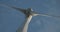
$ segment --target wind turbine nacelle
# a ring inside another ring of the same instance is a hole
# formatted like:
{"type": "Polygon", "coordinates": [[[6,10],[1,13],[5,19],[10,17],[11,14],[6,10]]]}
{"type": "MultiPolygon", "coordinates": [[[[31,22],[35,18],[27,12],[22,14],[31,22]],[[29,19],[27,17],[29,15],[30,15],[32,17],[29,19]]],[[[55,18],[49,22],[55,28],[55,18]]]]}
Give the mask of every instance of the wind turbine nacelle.
{"type": "Polygon", "coordinates": [[[31,8],[27,8],[28,11],[33,11],[33,9],[31,8]]]}

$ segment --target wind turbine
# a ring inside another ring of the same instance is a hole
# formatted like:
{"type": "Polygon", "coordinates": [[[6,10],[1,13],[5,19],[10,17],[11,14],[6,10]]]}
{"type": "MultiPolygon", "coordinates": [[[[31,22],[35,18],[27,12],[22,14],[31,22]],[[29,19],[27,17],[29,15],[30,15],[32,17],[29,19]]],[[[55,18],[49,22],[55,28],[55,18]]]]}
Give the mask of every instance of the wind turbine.
{"type": "Polygon", "coordinates": [[[20,26],[17,31],[18,32],[27,32],[28,28],[28,26],[32,18],[32,16],[36,16],[40,14],[35,13],[31,8],[25,9],[18,8],[14,7],[11,8],[13,8],[20,11],[25,14],[26,18],[24,23],[23,24],[22,30],[20,26]]]}
{"type": "Polygon", "coordinates": [[[60,17],[60,16],[51,16],[43,14],[39,14],[31,9],[32,8],[23,9],[14,7],[8,6],[9,7],[10,7],[19,11],[20,11],[25,14],[26,18],[21,29],[21,27],[18,28],[16,32],[27,32],[28,28],[28,26],[33,16],[39,16],[37,15],[43,16],[54,17],[60,17]]]}
{"type": "Polygon", "coordinates": [[[20,26],[17,31],[18,32],[27,32],[28,28],[28,26],[33,16],[39,16],[37,15],[43,16],[54,17],[60,17],[60,16],[51,16],[43,14],[39,14],[34,11],[30,8],[24,9],[14,7],[10,7],[20,11],[25,14],[26,18],[24,23],[23,24],[22,30],[20,26]]]}

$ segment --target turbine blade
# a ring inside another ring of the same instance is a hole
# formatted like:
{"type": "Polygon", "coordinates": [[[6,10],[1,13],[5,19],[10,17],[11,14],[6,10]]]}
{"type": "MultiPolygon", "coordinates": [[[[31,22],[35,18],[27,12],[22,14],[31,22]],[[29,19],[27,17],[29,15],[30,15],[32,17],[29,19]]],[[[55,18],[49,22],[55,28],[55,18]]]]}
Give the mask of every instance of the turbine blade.
{"type": "Polygon", "coordinates": [[[44,16],[51,17],[58,17],[59,19],[60,16],[49,15],[45,14],[40,14],[40,16],[44,16]]]}
{"type": "Polygon", "coordinates": [[[23,9],[15,7],[16,6],[10,6],[6,4],[0,4],[0,5],[5,6],[11,8],[18,10],[23,10],[23,9]]]}
{"type": "Polygon", "coordinates": [[[14,6],[10,6],[6,4],[0,4],[1,5],[5,6],[12,9],[15,9],[22,12],[22,13],[26,14],[26,9],[18,8],[14,6]]]}
{"type": "Polygon", "coordinates": [[[30,12],[32,13],[32,16],[44,16],[51,17],[55,17],[60,18],[60,16],[51,15],[45,14],[41,14],[34,11],[30,12]]]}
{"type": "Polygon", "coordinates": [[[39,16],[41,14],[32,14],[32,16],[39,16]]]}
{"type": "Polygon", "coordinates": [[[20,11],[24,11],[25,10],[20,8],[14,7],[10,7],[12,8],[20,11]]]}

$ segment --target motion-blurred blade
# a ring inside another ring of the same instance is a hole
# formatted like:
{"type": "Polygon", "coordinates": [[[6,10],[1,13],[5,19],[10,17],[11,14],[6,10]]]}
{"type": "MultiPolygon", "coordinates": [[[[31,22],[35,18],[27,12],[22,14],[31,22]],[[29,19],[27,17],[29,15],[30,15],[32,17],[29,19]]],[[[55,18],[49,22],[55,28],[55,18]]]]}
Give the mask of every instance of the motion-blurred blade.
{"type": "Polygon", "coordinates": [[[44,14],[40,14],[40,16],[44,16],[51,17],[58,17],[59,19],[60,16],[50,15],[44,14]]]}

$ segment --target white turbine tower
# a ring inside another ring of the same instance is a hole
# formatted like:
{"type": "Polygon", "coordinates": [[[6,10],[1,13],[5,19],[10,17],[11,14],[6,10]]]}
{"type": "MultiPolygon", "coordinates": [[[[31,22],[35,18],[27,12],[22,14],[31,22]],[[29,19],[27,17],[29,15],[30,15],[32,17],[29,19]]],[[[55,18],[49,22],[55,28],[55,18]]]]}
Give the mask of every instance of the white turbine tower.
{"type": "MultiPolygon", "coordinates": [[[[7,6],[12,8],[18,10],[25,14],[26,18],[23,24],[23,25],[22,29],[21,27],[18,28],[16,32],[27,32],[28,28],[28,26],[32,18],[32,16],[39,16],[37,15],[43,16],[54,17],[60,17],[60,16],[51,16],[43,14],[39,14],[34,11],[30,8],[24,9],[13,7],[9,6],[7,6]]],[[[5,6],[6,6],[6,5],[5,4],[5,6]]]]}

